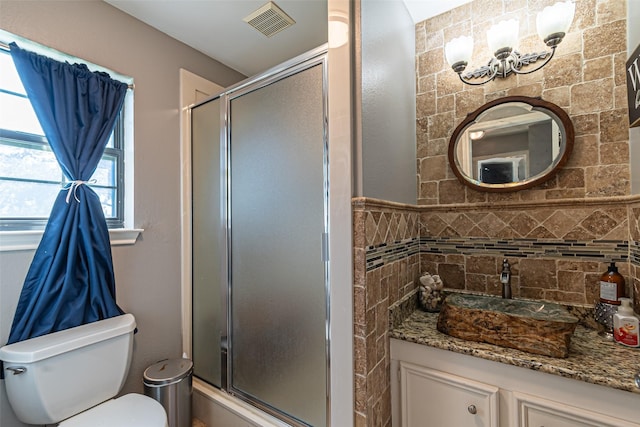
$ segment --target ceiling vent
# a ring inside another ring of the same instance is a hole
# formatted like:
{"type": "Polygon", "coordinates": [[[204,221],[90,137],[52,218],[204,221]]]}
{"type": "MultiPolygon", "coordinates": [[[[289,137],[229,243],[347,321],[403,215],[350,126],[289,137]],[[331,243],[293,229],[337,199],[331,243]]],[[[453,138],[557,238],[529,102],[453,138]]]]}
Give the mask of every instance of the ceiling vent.
{"type": "Polygon", "coordinates": [[[293,25],[295,21],[283,11],[273,2],[269,2],[242,20],[247,23],[266,36],[270,37],[283,30],[293,25]]]}

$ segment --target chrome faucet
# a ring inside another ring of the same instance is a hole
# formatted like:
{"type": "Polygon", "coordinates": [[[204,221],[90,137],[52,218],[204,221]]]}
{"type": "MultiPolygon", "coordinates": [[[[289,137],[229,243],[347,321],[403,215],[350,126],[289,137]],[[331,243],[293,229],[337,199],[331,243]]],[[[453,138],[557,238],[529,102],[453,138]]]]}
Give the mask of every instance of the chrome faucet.
{"type": "Polygon", "coordinates": [[[507,259],[505,258],[502,265],[502,271],[500,275],[500,281],[503,285],[502,290],[502,298],[507,299],[512,299],[511,284],[511,274],[510,265],[507,259]]]}

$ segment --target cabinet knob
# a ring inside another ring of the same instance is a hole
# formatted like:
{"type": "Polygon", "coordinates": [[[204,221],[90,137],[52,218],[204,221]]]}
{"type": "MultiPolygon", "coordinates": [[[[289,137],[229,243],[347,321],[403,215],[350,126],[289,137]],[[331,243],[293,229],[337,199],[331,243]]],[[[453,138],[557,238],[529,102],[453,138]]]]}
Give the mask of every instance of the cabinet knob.
{"type": "Polygon", "coordinates": [[[469,405],[467,409],[470,414],[474,414],[474,416],[477,412],[477,409],[475,405],[471,404],[473,405],[469,405]]]}

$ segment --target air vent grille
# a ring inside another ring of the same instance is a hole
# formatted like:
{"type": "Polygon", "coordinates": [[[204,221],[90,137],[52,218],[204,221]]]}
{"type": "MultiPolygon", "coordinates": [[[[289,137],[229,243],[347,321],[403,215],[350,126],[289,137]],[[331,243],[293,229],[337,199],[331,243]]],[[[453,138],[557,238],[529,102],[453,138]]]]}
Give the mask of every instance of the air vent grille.
{"type": "Polygon", "coordinates": [[[293,25],[295,21],[283,11],[273,2],[269,2],[245,18],[243,20],[263,34],[268,37],[270,37],[283,30],[293,25]]]}

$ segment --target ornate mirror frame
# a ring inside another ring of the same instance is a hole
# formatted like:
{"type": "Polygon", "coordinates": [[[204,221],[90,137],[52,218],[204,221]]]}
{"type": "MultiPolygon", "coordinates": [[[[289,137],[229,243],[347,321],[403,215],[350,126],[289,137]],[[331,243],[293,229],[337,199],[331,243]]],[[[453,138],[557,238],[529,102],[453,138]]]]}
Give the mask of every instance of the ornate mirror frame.
{"type": "Polygon", "coordinates": [[[449,165],[460,182],[465,185],[477,191],[492,192],[514,192],[533,187],[549,180],[554,177],[567,162],[573,149],[575,133],[571,119],[563,109],[553,103],[537,98],[522,96],[511,96],[497,99],[487,103],[468,115],[463,122],[459,124],[453,133],[449,143],[448,152],[449,165]],[[532,177],[528,177],[521,181],[497,184],[486,184],[466,175],[462,170],[456,155],[458,140],[469,127],[476,123],[479,116],[493,108],[508,103],[524,103],[530,105],[533,110],[544,112],[556,122],[560,129],[563,138],[559,154],[544,171],[532,177]]]}

